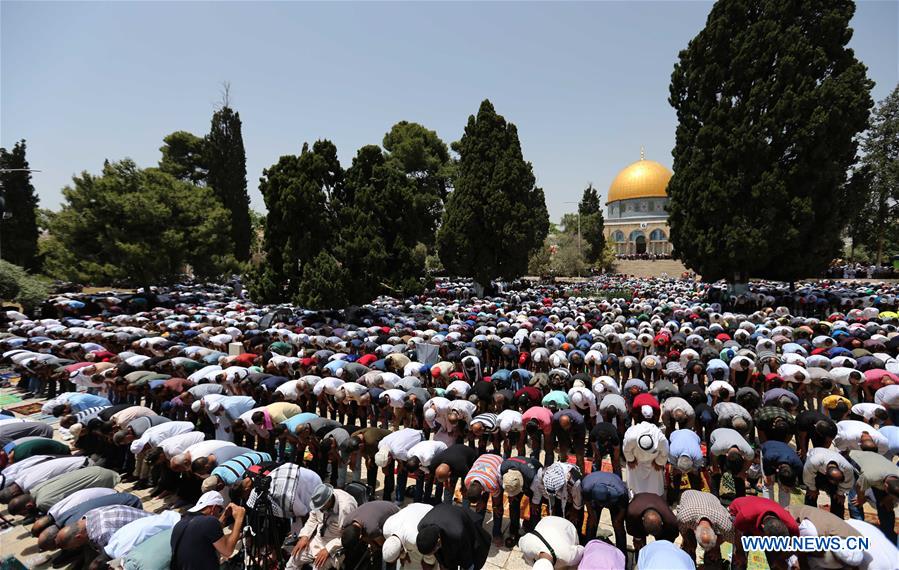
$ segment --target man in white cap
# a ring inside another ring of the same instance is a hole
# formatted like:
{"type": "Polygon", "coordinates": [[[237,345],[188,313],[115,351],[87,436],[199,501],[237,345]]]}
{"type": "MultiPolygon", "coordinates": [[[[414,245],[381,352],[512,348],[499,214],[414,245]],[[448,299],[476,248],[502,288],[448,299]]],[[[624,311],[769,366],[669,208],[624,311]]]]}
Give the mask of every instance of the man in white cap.
{"type": "Polygon", "coordinates": [[[174,527],[171,536],[172,557],[170,566],[171,570],[212,570],[220,568],[220,556],[226,559],[231,557],[240,536],[244,521],[245,509],[232,503],[225,507],[223,495],[216,491],[210,491],[203,494],[197,502],[174,527]],[[231,533],[225,536],[222,530],[230,514],[234,520],[231,533]]]}
{"type": "Polygon", "coordinates": [[[286,570],[298,570],[305,565],[310,565],[319,570],[327,570],[338,565],[337,550],[341,545],[341,536],[344,527],[351,523],[353,514],[357,508],[357,502],[350,494],[326,484],[320,484],[314,492],[310,504],[311,515],[299,533],[299,539],[293,549],[289,560],[286,566],[286,570]]]}
{"type": "Polygon", "coordinates": [[[556,567],[575,567],[579,564],[584,548],[579,543],[578,534],[572,522],[560,517],[550,516],[541,519],[534,529],[519,540],[518,544],[526,563],[531,564],[534,570],[550,570],[556,567]]]}
{"type": "Polygon", "coordinates": [[[660,429],[654,424],[644,421],[631,426],[624,435],[622,452],[628,465],[627,484],[634,493],[650,492],[660,495],[664,495],[664,469],[668,459],[668,441],[660,429]]]}
{"type": "Polygon", "coordinates": [[[432,566],[436,564],[436,559],[433,555],[423,556],[416,547],[416,540],[418,533],[418,526],[422,519],[433,507],[424,503],[413,503],[403,508],[397,513],[388,518],[384,523],[382,531],[385,541],[382,547],[382,559],[389,565],[399,560],[414,567],[424,564],[432,566]]]}

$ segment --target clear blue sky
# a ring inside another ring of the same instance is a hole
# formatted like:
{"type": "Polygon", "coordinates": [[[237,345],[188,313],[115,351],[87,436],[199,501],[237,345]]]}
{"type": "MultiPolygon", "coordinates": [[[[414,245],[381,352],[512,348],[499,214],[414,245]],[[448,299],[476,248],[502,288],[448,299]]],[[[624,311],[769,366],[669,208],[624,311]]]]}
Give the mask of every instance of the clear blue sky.
{"type": "MultiPolygon", "coordinates": [[[[418,121],[437,132],[448,143],[460,137],[467,119],[487,97],[499,112],[518,126],[524,153],[545,192],[552,219],[571,209],[589,180],[604,194],[617,171],[638,158],[641,144],[646,146],[646,156],[670,167],[676,117],[667,102],[669,77],[678,52],[703,27],[711,2],[478,3],[88,3],[4,2],[0,6],[0,145],[8,147],[25,137],[32,167],[44,171],[33,176],[43,207],[59,208],[62,189],[76,172],[100,170],[103,160],[130,157],[146,167],[157,163],[162,136],[177,129],[205,134],[223,80],[231,81],[233,106],[240,112],[247,154],[248,178],[253,208],[265,210],[257,186],[261,172],[281,155],[298,153],[303,142],[327,137],[336,143],[344,167],[362,144],[380,143],[385,132],[398,120],[418,121]]],[[[862,1],[852,23],[855,32],[852,45],[876,82],[875,99],[881,99],[897,84],[897,2],[862,1]]]]}

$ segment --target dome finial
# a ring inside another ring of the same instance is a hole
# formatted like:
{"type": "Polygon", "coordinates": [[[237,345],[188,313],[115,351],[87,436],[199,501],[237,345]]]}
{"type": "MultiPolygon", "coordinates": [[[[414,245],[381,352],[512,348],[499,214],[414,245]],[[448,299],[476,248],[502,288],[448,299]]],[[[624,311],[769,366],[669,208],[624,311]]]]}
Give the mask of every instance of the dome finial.
{"type": "Polygon", "coordinates": [[[645,146],[641,145],[640,156],[640,160],[645,160],[645,154],[644,147],[645,146]]]}

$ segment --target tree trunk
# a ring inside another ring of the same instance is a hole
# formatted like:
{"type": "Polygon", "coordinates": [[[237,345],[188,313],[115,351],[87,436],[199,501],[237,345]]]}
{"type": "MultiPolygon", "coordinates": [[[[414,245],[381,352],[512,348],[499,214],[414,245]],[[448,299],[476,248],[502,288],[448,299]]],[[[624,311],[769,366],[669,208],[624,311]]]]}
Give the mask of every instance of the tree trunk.
{"type": "Polygon", "coordinates": [[[879,266],[882,264],[883,250],[883,245],[884,239],[882,233],[878,234],[877,242],[876,265],[879,266]]]}

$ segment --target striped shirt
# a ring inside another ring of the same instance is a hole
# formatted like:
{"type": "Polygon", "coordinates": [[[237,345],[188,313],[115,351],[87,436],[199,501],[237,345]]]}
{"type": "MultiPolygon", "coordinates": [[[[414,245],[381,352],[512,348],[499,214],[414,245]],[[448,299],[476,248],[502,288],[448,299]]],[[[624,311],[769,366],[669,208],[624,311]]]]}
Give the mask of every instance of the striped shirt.
{"type": "Polygon", "coordinates": [[[112,406],[104,405],[87,408],[80,411],[75,414],[75,423],[79,423],[85,425],[92,419],[96,418],[101,411],[112,406]]]}
{"type": "Polygon", "coordinates": [[[496,433],[499,428],[499,423],[497,414],[493,413],[483,413],[473,417],[470,423],[471,425],[480,424],[484,427],[484,433],[489,434],[496,433]]]}
{"type": "Polygon", "coordinates": [[[229,460],[216,467],[210,474],[217,476],[221,481],[227,485],[232,485],[243,477],[249,467],[265,462],[271,461],[271,454],[260,452],[250,451],[229,460]]]}
{"type": "Polygon", "coordinates": [[[465,488],[469,487],[475,481],[479,482],[485,491],[492,496],[497,496],[502,492],[501,479],[501,467],[503,460],[501,456],[493,454],[484,454],[477,458],[464,480],[465,488]]]}

